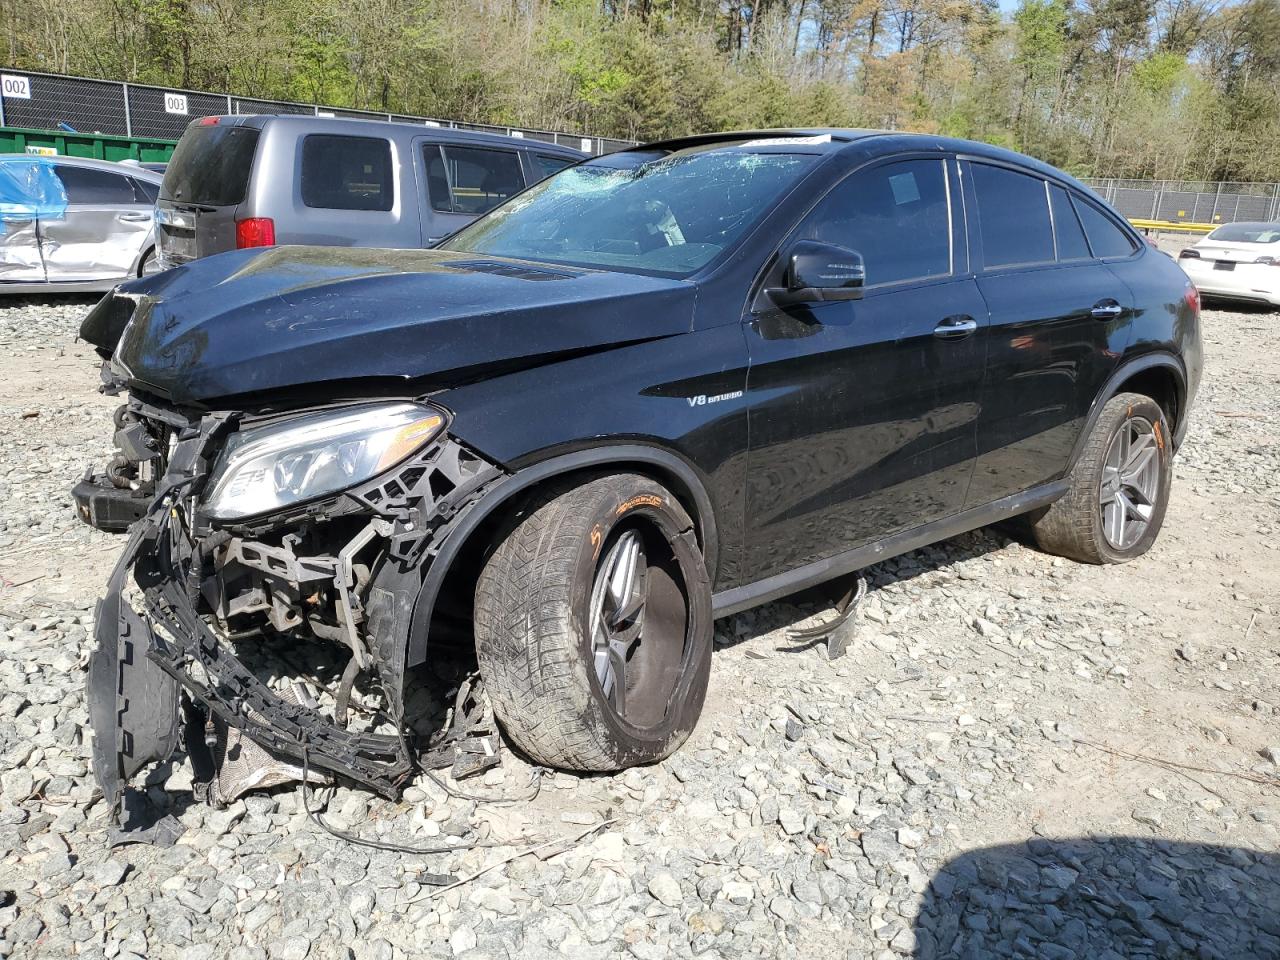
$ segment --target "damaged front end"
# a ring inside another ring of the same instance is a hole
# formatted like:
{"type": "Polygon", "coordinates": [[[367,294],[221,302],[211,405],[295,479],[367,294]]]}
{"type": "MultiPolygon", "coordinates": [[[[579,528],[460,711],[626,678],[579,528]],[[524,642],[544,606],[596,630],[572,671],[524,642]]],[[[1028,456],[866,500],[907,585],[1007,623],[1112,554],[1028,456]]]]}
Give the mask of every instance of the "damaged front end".
{"type": "Polygon", "coordinates": [[[133,525],[96,616],[97,647],[89,663],[88,698],[94,734],[93,767],[109,806],[118,818],[128,782],[144,765],[167,759],[178,745],[184,701],[188,744],[213,746],[230,729],[241,731],[270,754],[356,781],[392,799],[414,773],[420,747],[405,721],[405,663],[414,612],[424,573],[453,528],[504,471],[448,435],[446,412],[423,403],[361,403],[270,418],[217,412],[187,418],[132,399],[129,405],[153,431],[166,424],[164,468],[145,514],[133,525]],[[299,644],[346,660],[340,679],[322,706],[304,684],[282,689],[254,669],[256,651],[299,644]],[[375,692],[377,707],[354,721],[349,709],[357,680],[375,692]]]}

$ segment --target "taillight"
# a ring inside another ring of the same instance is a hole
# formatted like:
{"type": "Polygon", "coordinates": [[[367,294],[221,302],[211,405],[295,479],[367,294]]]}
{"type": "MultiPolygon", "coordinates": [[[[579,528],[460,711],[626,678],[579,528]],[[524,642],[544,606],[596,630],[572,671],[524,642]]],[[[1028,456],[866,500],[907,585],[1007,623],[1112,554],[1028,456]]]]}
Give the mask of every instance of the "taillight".
{"type": "Polygon", "coordinates": [[[1192,258],[1199,259],[1201,255],[1195,249],[1187,248],[1180,251],[1179,255],[1179,259],[1188,259],[1192,258]]]}
{"type": "Polygon", "coordinates": [[[206,126],[217,125],[219,122],[219,116],[205,116],[196,120],[192,125],[201,126],[206,126]]]}
{"type": "Polygon", "coordinates": [[[260,217],[241,220],[236,222],[236,244],[239,249],[269,246],[275,245],[274,221],[270,218],[260,217]]]}
{"type": "Polygon", "coordinates": [[[1195,316],[1198,317],[1201,310],[1201,303],[1199,291],[1194,284],[1187,282],[1184,294],[1184,300],[1195,316]]]}

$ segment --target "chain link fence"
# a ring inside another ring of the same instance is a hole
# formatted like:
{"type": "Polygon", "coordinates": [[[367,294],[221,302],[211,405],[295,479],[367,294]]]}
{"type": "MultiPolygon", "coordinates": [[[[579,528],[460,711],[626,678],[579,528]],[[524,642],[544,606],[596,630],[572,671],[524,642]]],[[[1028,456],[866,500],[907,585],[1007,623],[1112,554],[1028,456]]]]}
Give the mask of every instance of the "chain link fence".
{"type": "Polygon", "coordinates": [[[1221,223],[1245,221],[1280,221],[1280,183],[1131,180],[1111,178],[1082,178],[1083,181],[1127,218],[1134,219],[1194,223],[1221,223]]]}
{"type": "Polygon", "coordinates": [[[632,146],[634,141],[415,116],[397,115],[310,104],[242,97],[5,68],[0,68],[0,126],[97,134],[144,139],[178,139],[193,118],[211,115],[279,113],[393,121],[502,134],[562,145],[598,155],[632,146]]]}

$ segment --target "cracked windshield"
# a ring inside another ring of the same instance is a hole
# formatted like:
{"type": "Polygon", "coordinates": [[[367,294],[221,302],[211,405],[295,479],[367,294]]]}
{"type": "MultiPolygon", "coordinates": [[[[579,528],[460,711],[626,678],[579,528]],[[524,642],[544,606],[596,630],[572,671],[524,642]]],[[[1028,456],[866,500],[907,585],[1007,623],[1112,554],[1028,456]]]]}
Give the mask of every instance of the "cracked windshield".
{"type": "Polygon", "coordinates": [[[684,277],[703,267],[736,242],[780,193],[786,191],[814,159],[812,155],[758,151],[737,146],[712,150],[692,149],[670,154],[644,153],[613,157],[569,169],[536,186],[440,245],[444,249],[592,267],[602,267],[684,277]]]}

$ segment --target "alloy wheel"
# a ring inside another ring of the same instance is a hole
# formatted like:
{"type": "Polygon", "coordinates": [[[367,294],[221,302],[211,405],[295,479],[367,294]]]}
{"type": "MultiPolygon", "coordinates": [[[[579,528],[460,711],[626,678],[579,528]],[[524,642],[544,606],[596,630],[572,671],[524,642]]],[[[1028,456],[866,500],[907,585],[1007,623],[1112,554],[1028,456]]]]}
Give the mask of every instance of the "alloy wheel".
{"type": "Polygon", "coordinates": [[[654,565],[640,529],[626,529],[615,540],[598,568],[592,591],[589,622],[595,675],[608,705],[619,718],[637,727],[649,727],[662,722],[680,674],[684,648],[685,606],[665,564],[654,565]]]}
{"type": "Polygon", "coordinates": [[[1129,549],[1142,538],[1153,515],[1160,490],[1160,459],[1158,453],[1158,440],[1152,422],[1142,417],[1131,417],[1123,423],[1112,439],[1105,458],[1099,492],[1099,507],[1103,534],[1110,547],[1119,550],[1129,549]]]}

